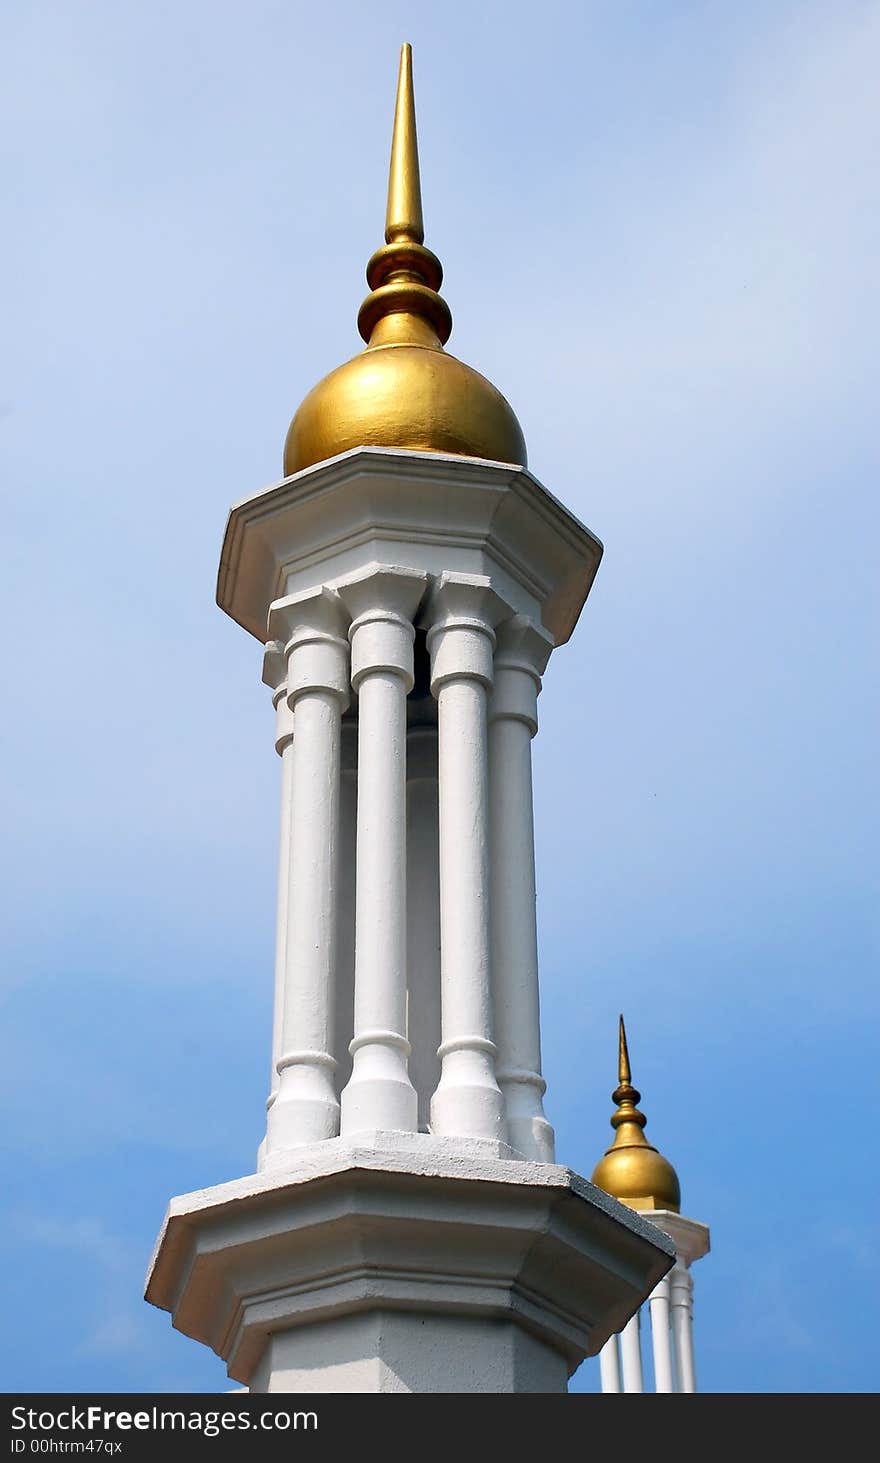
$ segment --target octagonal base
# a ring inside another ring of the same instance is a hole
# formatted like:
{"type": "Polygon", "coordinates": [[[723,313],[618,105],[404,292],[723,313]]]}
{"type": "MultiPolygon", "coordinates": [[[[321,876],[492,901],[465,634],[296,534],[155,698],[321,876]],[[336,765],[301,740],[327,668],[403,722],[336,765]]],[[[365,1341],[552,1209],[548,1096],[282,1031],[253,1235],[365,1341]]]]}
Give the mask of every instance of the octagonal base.
{"type": "Polygon", "coordinates": [[[332,1140],[301,1151],[295,1169],[253,1176],[173,1200],[147,1278],[147,1300],[171,1312],[175,1326],[224,1357],[231,1377],[259,1392],[564,1392],[568,1375],[625,1323],[673,1261],[674,1245],[654,1226],[562,1166],[464,1154],[428,1137],[405,1149],[397,1136],[376,1134],[373,1144],[332,1140]]]}

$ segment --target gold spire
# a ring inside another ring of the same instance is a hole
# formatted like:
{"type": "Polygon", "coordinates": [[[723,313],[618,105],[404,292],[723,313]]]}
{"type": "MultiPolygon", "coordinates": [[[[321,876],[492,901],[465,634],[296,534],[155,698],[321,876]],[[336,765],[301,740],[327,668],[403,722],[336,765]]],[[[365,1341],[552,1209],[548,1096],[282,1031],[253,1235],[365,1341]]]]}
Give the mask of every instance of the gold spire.
{"type": "Polygon", "coordinates": [[[391,152],[384,244],[372,255],[366,270],[370,292],[358,311],[358,327],[367,350],[331,373],[310,392],[293,418],[284,449],[285,476],[357,446],[399,447],[464,455],[526,465],[525,445],[519,424],[507,401],[485,378],[443,350],[452,328],[451,312],[438,292],[444,276],[439,259],[425,246],[410,45],[405,43],[401,52],[391,152]]]}
{"type": "Polygon", "coordinates": [[[412,52],[410,44],[405,43],[401,50],[392,144],[385,231],[386,244],[405,239],[420,244],[424,243],[424,234],[412,70],[412,52]]]}
{"type": "Polygon", "coordinates": [[[610,1121],[616,1133],[613,1142],[597,1165],[592,1176],[593,1183],[634,1209],[641,1210],[663,1209],[680,1212],[680,1185],[673,1166],[645,1139],[646,1116],[637,1108],[641,1095],[632,1085],[624,1018],[622,1013],[619,1019],[618,1085],[611,1097],[618,1107],[610,1121]]]}
{"type": "Polygon", "coordinates": [[[385,229],[385,245],[373,254],[365,271],[372,291],[359,310],[358,326],[363,339],[372,347],[396,343],[417,344],[437,349],[445,343],[452,330],[452,318],[448,307],[437,292],[444,276],[439,259],[425,245],[412,71],[411,45],[404,43],[401,52],[392,141],[385,229]]]}
{"type": "MultiPolygon", "coordinates": [[[[631,1087],[631,1074],[624,1019],[622,1013],[619,1018],[619,1048],[618,1071],[618,1082],[621,1087],[631,1087]]],[[[639,1101],[640,1093],[635,1100],[639,1101]]]]}

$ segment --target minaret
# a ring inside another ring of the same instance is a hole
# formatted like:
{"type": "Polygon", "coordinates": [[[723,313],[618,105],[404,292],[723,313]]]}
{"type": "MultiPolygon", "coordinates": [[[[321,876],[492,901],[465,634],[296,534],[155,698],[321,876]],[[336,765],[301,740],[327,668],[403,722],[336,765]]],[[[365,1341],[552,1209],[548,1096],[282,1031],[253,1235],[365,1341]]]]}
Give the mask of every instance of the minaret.
{"type": "Polygon", "coordinates": [[[384,244],[371,256],[358,324],[367,348],[317,384],[293,416],[284,451],[284,480],[232,508],[220,559],[218,605],[265,647],[263,678],[272,691],[281,768],[281,831],[271,1084],[256,1174],[172,1200],[148,1277],[147,1299],[171,1312],[176,1328],[214,1348],[232,1377],[256,1392],[565,1392],[569,1374],[627,1320],[671,1265],[672,1245],[655,1227],[556,1163],[541,1074],[531,756],[542,676],[553,649],[570,638],[600,562],[601,544],[527,471],[524,435],[509,404],[490,382],[443,350],[452,328],[438,258],[425,247],[409,46],[401,53],[384,244]]]}
{"type": "MultiPolygon", "coordinates": [[[[680,1184],[674,1168],[645,1137],[646,1118],[637,1106],[642,1096],[632,1085],[624,1017],[619,1018],[618,1086],[611,1096],[618,1107],[610,1119],[616,1137],[594,1170],[592,1182],[630,1207],[645,1214],[675,1242],[676,1262],[671,1271],[660,1279],[647,1300],[656,1393],[693,1393],[696,1389],[693,1341],[693,1281],[689,1266],[709,1251],[709,1228],[680,1214],[680,1184]]],[[[603,1393],[644,1392],[641,1333],[642,1313],[637,1311],[620,1333],[609,1338],[599,1355],[603,1393]]]]}

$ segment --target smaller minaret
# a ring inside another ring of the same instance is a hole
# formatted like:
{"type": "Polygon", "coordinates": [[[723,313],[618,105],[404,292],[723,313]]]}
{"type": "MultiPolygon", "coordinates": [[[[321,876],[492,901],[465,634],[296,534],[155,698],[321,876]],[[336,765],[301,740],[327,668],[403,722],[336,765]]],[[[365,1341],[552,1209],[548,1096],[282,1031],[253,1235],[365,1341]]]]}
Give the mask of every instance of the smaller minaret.
{"type": "MultiPolygon", "coordinates": [[[[610,1120],[616,1137],[592,1173],[592,1182],[631,1208],[641,1212],[674,1240],[677,1260],[672,1270],[658,1282],[647,1301],[656,1393],[692,1393],[696,1391],[693,1339],[693,1281],[689,1267],[709,1251],[709,1228],[680,1214],[681,1197],[679,1179],[672,1165],[645,1137],[646,1116],[637,1108],[642,1094],[632,1086],[624,1017],[619,1018],[618,1085],[611,1098],[618,1105],[610,1120]]],[[[602,1393],[642,1393],[644,1389],[641,1342],[642,1310],[635,1314],[620,1333],[611,1337],[600,1352],[602,1393]]]]}

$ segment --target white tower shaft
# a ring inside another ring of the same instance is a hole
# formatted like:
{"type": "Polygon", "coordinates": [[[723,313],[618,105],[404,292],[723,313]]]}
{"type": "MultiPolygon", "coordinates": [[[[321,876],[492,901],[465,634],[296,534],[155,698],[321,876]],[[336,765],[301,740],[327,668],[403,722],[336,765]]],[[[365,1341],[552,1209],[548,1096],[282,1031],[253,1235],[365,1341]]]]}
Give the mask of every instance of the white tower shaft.
{"type": "Polygon", "coordinates": [[[553,1133],[543,1110],[531,757],[541,679],[553,647],[571,634],[599,558],[596,542],[524,469],[430,453],[360,449],[307,470],[234,510],[224,550],[220,603],[269,644],[263,670],[275,703],[282,806],[272,1073],[257,1174],[173,1201],[152,1269],[148,1295],[173,1312],[176,1325],[222,1353],[232,1377],[258,1391],[564,1391],[569,1373],[631,1315],[671,1263],[671,1247],[654,1227],[553,1162],[553,1133]]]}

